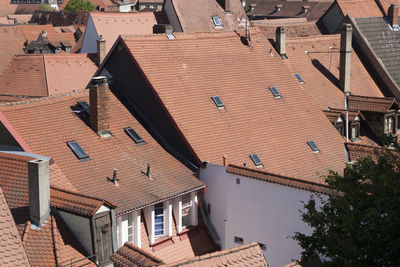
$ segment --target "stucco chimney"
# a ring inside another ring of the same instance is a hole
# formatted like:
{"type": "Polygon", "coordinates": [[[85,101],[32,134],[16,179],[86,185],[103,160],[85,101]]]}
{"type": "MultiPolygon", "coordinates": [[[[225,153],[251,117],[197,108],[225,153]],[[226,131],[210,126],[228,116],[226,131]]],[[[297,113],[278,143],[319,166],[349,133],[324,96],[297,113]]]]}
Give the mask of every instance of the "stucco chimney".
{"type": "Polygon", "coordinates": [[[283,59],[287,59],[286,52],[286,40],[285,33],[286,31],[284,27],[277,27],[276,34],[276,44],[278,52],[282,58],[283,59]]]}
{"type": "Polygon", "coordinates": [[[109,89],[106,77],[102,76],[94,77],[93,76],[90,89],[89,93],[90,99],[89,107],[90,111],[89,113],[90,120],[90,124],[92,128],[98,135],[102,137],[106,137],[110,136],[109,125],[109,114],[108,110],[109,94],[109,89]]]}
{"type": "Polygon", "coordinates": [[[231,13],[231,0],[225,0],[225,8],[224,8],[226,13],[229,14],[231,13]]]}
{"type": "Polygon", "coordinates": [[[36,159],[28,162],[29,191],[29,213],[30,219],[33,225],[40,227],[44,222],[50,213],[50,193],[49,170],[49,160],[36,159]]]}
{"type": "Polygon", "coordinates": [[[388,14],[389,21],[392,27],[397,26],[398,26],[398,22],[399,10],[398,6],[394,4],[393,4],[389,7],[388,14]]]}
{"type": "Polygon", "coordinates": [[[352,28],[351,24],[343,24],[341,27],[341,32],[340,55],[340,65],[339,82],[339,86],[345,94],[350,94],[350,83],[351,63],[352,41],[352,28]]]}
{"type": "Polygon", "coordinates": [[[97,40],[97,63],[99,67],[105,58],[106,56],[106,42],[103,38],[102,35],[100,35],[97,40]]]}

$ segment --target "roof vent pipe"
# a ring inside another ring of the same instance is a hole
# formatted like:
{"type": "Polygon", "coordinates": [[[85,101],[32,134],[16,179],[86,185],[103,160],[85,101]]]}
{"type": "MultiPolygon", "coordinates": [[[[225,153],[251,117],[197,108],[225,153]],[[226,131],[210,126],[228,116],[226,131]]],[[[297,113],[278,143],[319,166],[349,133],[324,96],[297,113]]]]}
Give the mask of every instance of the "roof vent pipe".
{"type": "Polygon", "coordinates": [[[352,41],[352,28],[351,24],[343,24],[341,27],[341,32],[340,55],[340,65],[339,82],[339,86],[347,96],[350,94],[351,63],[352,41]]]}
{"type": "Polygon", "coordinates": [[[278,52],[280,55],[282,59],[287,59],[286,52],[286,40],[285,33],[286,31],[284,27],[277,27],[276,34],[276,44],[278,52]]]}
{"type": "Polygon", "coordinates": [[[103,76],[99,76],[97,77],[93,77],[89,91],[89,115],[90,125],[93,130],[101,137],[107,137],[111,136],[109,128],[109,103],[109,87],[107,82],[107,78],[103,76]]]}
{"type": "Polygon", "coordinates": [[[398,23],[399,9],[397,5],[393,4],[389,7],[388,13],[388,17],[390,24],[393,27],[391,28],[398,27],[398,23]]]}
{"type": "Polygon", "coordinates": [[[146,175],[151,179],[152,179],[151,172],[150,163],[147,164],[147,168],[146,175]]]}
{"type": "Polygon", "coordinates": [[[225,3],[224,9],[226,14],[230,14],[231,12],[231,0],[226,0],[224,1],[225,3]]]}
{"type": "Polygon", "coordinates": [[[49,160],[39,159],[28,161],[29,194],[29,215],[32,225],[39,227],[43,224],[50,213],[50,193],[49,170],[49,160]]]}
{"type": "Polygon", "coordinates": [[[104,40],[102,35],[99,35],[98,39],[97,40],[97,63],[99,67],[104,60],[106,56],[106,41],[104,40]]]}
{"type": "Polygon", "coordinates": [[[225,155],[223,155],[223,165],[226,166],[227,164],[227,156],[225,155]]]}

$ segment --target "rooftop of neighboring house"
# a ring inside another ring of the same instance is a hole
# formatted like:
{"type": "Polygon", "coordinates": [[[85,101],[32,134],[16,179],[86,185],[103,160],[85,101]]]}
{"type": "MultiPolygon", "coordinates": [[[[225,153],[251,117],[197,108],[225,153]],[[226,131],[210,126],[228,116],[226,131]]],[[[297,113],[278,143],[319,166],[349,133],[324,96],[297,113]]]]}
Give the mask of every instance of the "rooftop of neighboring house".
{"type": "Polygon", "coordinates": [[[246,2],[245,9],[246,13],[250,19],[260,19],[295,18],[305,18],[309,21],[316,21],[320,19],[325,13],[333,3],[333,1],[328,2],[300,1],[276,1],[254,0],[250,0],[246,2]],[[255,5],[255,7],[251,9],[251,5],[255,5]]]}
{"type": "Polygon", "coordinates": [[[253,33],[251,46],[244,45],[236,33],[204,33],[190,34],[176,33],[176,40],[169,40],[162,35],[141,37],[123,36],[121,41],[124,45],[159,98],[184,138],[201,162],[208,161],[215,164],[222,164],[224,154],[227,162],[238,165],[246,164],[250,168],[258,167],[262,170],[278,174],[310,181],[321,181],[319,174],[327,174],[329,168],[342,173],[345,163],[343,143],[341,137],[312,99],[308,91],[303,90],[289,69],[270,43],[261,33],[253,33]],[[158,68],[153,68],[156,60],[158,68]],[[213,95],[220,98],[212,100],[213,95]]]}
{"type": "MultiPolygon", "coordinates": [[[[28,168],[28,161],[35,159],[37,155],[22,155],[17,153],[7,152],[9,153],[0,152],[0,187],[2,188],[12,215],[17,227],[15,230],[11,229],[20,241],[21,239],[31,266],[52,266],[65,264],[67,261],[84,259],[80,264],[87,266],[96,266],[85,258],[79,251],[79,246],[75,243],[70,232],[66,229],[65,225],[52,214],[48,217],[46,223],[38,228],[31,227],[31,222],[29,218],[29,191],[28,168]]],[[[54,169],[50,170],[51,184],[59,184],[55,176],[53,180],[54,169]]],[[[51,194],[57,194],[59,190],[53,188],[51,194]]],[[[23,256],[25,252],[21,252],[19,257],[23,256]]],[[[17,250],[17,244],[13,247],[17,250]]]]}
{"type": "Polygon", "coordinates": [[[386,113],[392,110],[395,110],[399,108],[396,99],[388,97],[376,97],[366,96],[354,95],[350,95],[348,101],[349,109],[354,110],[368,112],[386,113]]]}
{"type": "MultiPolygon", "coordinates": [[[[89,0],[94,6],[96,9],[100,11],[102,9],[106,10],[110,10],[114,9],[118,7],[118,0],[89,0]]],[[[59,5],[59,9],[63,10],[67,4],[68,4],[69,0],[65,0],[59,5]]]]}
{"type": "Polygon", "coordinates": [[[10,14],[12,15],[2,16],[0,18],[0,24],[6,25],[23,24],[27,24],[30,20],[32,16],[32,14],[10,14]]]}
{"type": "Polygon", "coordinates": [[[388,73],[398,86],[400,86],[400,67],[398,63],[400,59],[400,56],[398,52],[400,49],[400,31],[393,30],[388,21],[381,16],[379,17],[355,18],[354,20],[358,28],[361,32],[364,37],[366,42],[371,48],[385,68],[388,73]]]}
{"type": "MultiPolygon", "coordinates": [[[[107,52],[109,51],[114,43],[117,39],[120,34],[133,34],[137,35],[152,34],[153,32],[153,25],[158,23],[154,12],[146,12],[124,13],[115,13],[95,12],[91,12],[90,16],[93,21],[96,32],[98,36],[102,35],[104,40],[107,42],[106,47],[107,52]]],[[[92,36],[88,36],[89,39],[92,36]]]]}
{"type": "Polygon", "coordinates": [[[366,157],[371,157],[375,162],[377,158],[377,154],[382,153],[390,152],[396,154],[398,157],[399,153],[395,150],[371,145],[359,144],[350,143],[346,143],[346,147],[348,152],[349,157],[349,161],[352,162],[359,160],[366,157]]]}
{"type": "MultiPolygon", "coordinates": [[[[294,77],[295,72],[299,75],[303,82],[298,82],[300,87],[310,93],[317,105],[323,110],[330,108],[344,109],[345,93],[339,88],[340,46],[340,34],[326,35],[295,38],[286,38],[286,47],[287,63],[290,73],[294,77]]],[[[353,50],[351,56],[351,77],[350,82],[351,94],[368,96],[373,97],[384,97],[381,91],[370,75],[358,56],[353,50]]]]}
{"type": "Polygon", "coordinates": [[[242,4],[240,0],[225,0],[230,2],[230,12],[228,15],[225,11],[225,1],[211,0],[194,0],[190,1],[182,0],[170,0],[178,18],[180,25],[182,28],[183,32],[196,32],[219,31],[225,30],[228,31],[239,30],[244,28],[244,22],[247,16],[244,11],[242,4]],[[218,16],[222,25],[221,27],[215,26],[212,17],[214,16],[218,16]]]}
{"type": "MultiPolygon", "coordinates": [[[[78,27],[85,27],[87,23],[89,12],[85,11],[79,11],[75,13],[60,11],[49,11],[37,10],[32,16],[30,23],[37,23],[43,25],[50,24],[55,27],[62,26],[68,26],[72,25],[77,28],[78,27]]],[[[63,1],[66,2],[68,1],[63,1]]]]}
{"type": "Polygon", "coordinates": [[[19,235],[11,212],[4,195],[1,186],[0,188],[0,233],[1,237],[0,244],[0,265],[5,266],[30,266],[26,252],[19,235]]]}
{"type": "Polygon", "coordinates": [[[17,14],[32,14],[34,11],[40,9],[39,4],[21,4],[13,3],[12,4],[10,0],[1,0],[0,3],[0,17],[3,17],[8,15],[17,14]]]}
{"type": "Polygon", "coordinates": [[[42,32],[44,30],[47,34],[49,40],[55,42],[68,42],[72,45],[76,44],[75,43],[74,34],[69,32],[67,33],[57,33],[52,25],[14,25],[10,26],[0,26],[0,74],[3,72],[13,57],[15,55],[24,54],[24,45],[27,40],[29,42],[37,40],[39,36],[42,32]]]}
{"type": "Polygon", "coordinates": [[[90,105],[88,89],[67,95],[5,105],[0,108],[7,129],[12,132],[19,145],[26,151],[51,156],[63,174],[76,190],[80,193],[108,200],[117,205],[116,213],[120,214],[145,207],[175,197],[180,194],[197,190],[204,187],[203,183],[193,176],[192,172],[162,148],[111,92],[109,92],[108,113],[109,130],[112,136],[107,138],[101,138],[90,126],[87,105],[90,105]],[[130,127],[134,130],[130,137],[124,128],[130,127]],[[86,105],[77,103],[84,100],[86,105]],[[118,179],[117,186],[113,177],[118,179]]]}
{"type": "Polygon", "coordinates": [[[285,27],[286,33],[286,38],[299,37],[305,37],[310,36],[321,35],[321,30],[319,25],[314,21],[309,21],[305,18],[284,18],[280,19],[258,20],[254,20],[251,22],[253,26],[257,27],[259,30],[263,32],[266,37],[271,39],[275,39],[276,33],[276,29],[279,25],[285,27]]]}
{"type": "Polygon", "coordinates": [[[27,99],[31,97],[44,97],[53,95],[69,93],[86,87],[90,81],[97,68],[93,61],[93,55],[83,54],[59,53],[61,54],[34,54],[16,55],[11,61],[0,77],[0,102],[9,102],[11,98],[15,100],[27,99]]]}
{"type": "Polygon", "coordinates": [[[201,256],[189,257],[182,260],[175,260],[174,262],[168,263],[162,261],[153,255],[131,244],[127,243],[116,252],[112,257],[114,265],[118,267],[129,266],[170,266],[168,267],[177,266],[243,266],[269,266],[258,243],[253,242],[244,245],[221,251],[205,254],[201,256]]]}
{"type": "Polygon", "coordinates": [[[375,16],[383,16],[382,12],[379,7],[376,0],[338,0],[336,1],[340,8],[344,16],[349,15],[356,18],[375,16]]]}

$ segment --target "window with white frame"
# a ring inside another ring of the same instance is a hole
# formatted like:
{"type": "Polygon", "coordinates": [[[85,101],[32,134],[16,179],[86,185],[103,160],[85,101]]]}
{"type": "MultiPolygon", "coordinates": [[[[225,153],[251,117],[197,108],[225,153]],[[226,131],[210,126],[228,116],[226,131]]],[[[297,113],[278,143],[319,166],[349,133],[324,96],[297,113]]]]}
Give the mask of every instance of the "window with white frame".
{"type": "Polygon", "coordinates": [[[128,237],[128,241],[132,243],[134,242],[134,222],[133,213],[129,213],[131,214],[128,214],[128,223],[127,227],[128,237]]]}
{"type": "Polygon", "coordinates": [[[182,219],[182,227],[186,227],[190,225],[191,225],[191,212],[192,204],[191,195],[189,194],[185,194],[187,195],[182,196],[182,205],[181,209],[182,219]]]}
{"type": "Polygon", "coordinates": [[[159,203],[154,206],[154,217],[155,215],[154,222],[154,226],[155,224],[154,230],[154,234],[156,238],[164,235],[164,210],[163,203],[159,203]]]}
{"type": "Polygon", "coordinates": [[[395,120],[394,122],[394,116],[389,116],[385,118],[385,133],[388,134],[393,134],[394,132],[394,128],[395,128],[394,124],[395,120]]]}

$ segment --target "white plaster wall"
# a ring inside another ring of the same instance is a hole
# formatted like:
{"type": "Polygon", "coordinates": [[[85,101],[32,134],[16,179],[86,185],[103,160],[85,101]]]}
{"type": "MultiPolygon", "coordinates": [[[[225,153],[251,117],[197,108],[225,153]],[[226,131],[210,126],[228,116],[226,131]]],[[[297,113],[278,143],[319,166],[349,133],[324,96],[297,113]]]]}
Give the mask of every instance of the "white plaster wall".
{"type": "Polygon", "coordinates": [[[221,245],[223,249],[231,248],[239,245],[234,242],[234,236],[243,237],[245,243],[256,241],[266,244],[266,249],[264,253],[270,267],[279,267],[289,263],[294,259],[300,258],[301,249],[295,240],[287,237],[292,236],[296,230],[303,233],[310,233],[311,229],[301,220],[299,209],[303,209],[302,201],[307,201],[312,193],[308,191],[302,190],[241,176],[225,173],[225,166],[207,164],[206,168],[201,170],[200,179],[208,186],[204,196],[206,203],[211,203],[211,219],[221,240],[221,245]],[[240,178],[240,184],[236,184],[236,178],[240,178]]]}
{"type": "Polygon", "coordinates": [[[89,20],[88,18],[87,26],[85,31],[81,49],[80,52],[83,53],[97,53],[97,43],[98,35],[91,15],[89,15],[89,20]]]}

